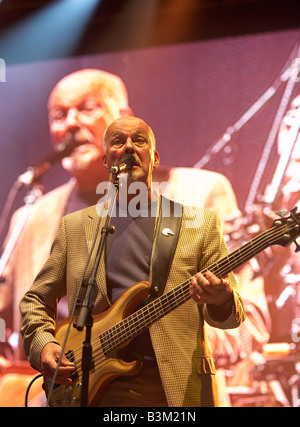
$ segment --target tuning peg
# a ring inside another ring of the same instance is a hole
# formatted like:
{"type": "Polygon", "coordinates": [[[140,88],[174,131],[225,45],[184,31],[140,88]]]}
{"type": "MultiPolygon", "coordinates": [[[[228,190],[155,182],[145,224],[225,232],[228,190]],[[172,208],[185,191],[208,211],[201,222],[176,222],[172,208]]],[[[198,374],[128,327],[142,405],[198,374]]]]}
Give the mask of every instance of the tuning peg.
{"type": "Polygon", "coordinates": [[[295,239],[294,242],[296,246],[295,253],[296,251],[296,253],[300,251],[300,246],[295,239]]]}
{"type": "Polygon", "coordinates": [[[281,216],[279,217],[283,218],[287,212],[287,210],[282,210],[274,212],[277,214],[275,215],[281,216]]]}
{"type": "Polygon", "coordinates": [[[297,207],[295,207],[289,212],[292,214],[296,214],[297,212],[297,207]]]}

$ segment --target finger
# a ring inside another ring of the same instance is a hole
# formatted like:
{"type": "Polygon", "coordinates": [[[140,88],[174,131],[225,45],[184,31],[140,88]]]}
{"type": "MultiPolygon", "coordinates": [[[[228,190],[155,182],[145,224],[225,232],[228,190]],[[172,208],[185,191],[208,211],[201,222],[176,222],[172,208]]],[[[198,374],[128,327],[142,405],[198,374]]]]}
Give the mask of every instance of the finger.
{"type": "Polygon", "coordinates": [[[190,289],[189,290],[191,298],[197,303],[198,303],[202,302],[202,298],[200,294],[197,292],[195,290],[192,285],[190,285],[190,289]]]}
{"type": "Polygon", "coordinates": [[[51,357],[47,357],[45,361],[44,361],[42,365],[43,371],[46,375],[53,375],[56,370],[57,370],[57,375],[59,376],[63,375],[64,376],[69,376],[71,372],[75,370],[75,364],[67,359],[65,356],[61,360],[59,368],[57,369],[59,358],[60,357],[53,356],[51,357]]]}
{"type": "Polygon", "coordinates": [[[207,271],[205,274],[206,277],[209,282],[212,286],[217,286],[221,284],[221,282],[219,278],[213,273],[211,271],[207,271]]]}
{"type": "Polygon", "coordinates": [[[205,275],[201,273],[197,273],[194,277],[195,277],[198,287],[204,291],[210,286],[209,280],[207,279],[206,275],[205,275]]]}
{"type": "Polygon", "coordinates": [[[203,285],[200,279],[195,276],[194,275],[191,279],[191,283],[192,289],[193,289],[195,293],[201,295],[203,293],[204,289],[203,285]]]}
{"type": "Polygon", "coordinates": [[[202,276],[199,272],[198,274],[192,277],[191,280],[190,291],[190,295],[197,303],[202,302],[204,290],[204,284],[203,284],[206,280],[203,275],[202,276]]]}
{"type": "Polygon", "coordinates": [[[199,302],[201,299],[200,291],[198,287],[197,282],[195,277],[192,277],[191,280],[191,282],[189,290],[190,295],[194,301],[199,302]]]}
{"type": "Polygon", "coordinates": [[[57,363],[55,364],[45,364],[44,362],[43,369],[43,373],[53,374],[57,369],[58,375],[62,375],[72,373],[70,372],[74,371],[75,367],[74,365],[65,367],[66,366],[59,366],[58,370],[57,367],[57,363]]]}
{"type": "Polygon", "coordinates": [[[219,278],[212,273],[213,272],[208,271],[206,274],[206,276],[210,284],[216,289],[221,290],[225,290],[227,287],[229,282],[229,278],[228,276],[222,277],[224,278],[219,278]]]}
{"type": "Polygon", "coordinates": [[[71,380],[70,376],[74,371],[74,367],[59,367],[57,371],[52,369],[46,368],[43,372],[43,374],[48,378],[52,380],[55,374],[55,383],[60,384],[68,384],[72,383],[72,378],[71,380]]]}
{"type": "Polygon", "coordinates": [[[70,373],[70,371],[59,371],[56,376],[55,381],[56,383],[63,384],[69,384],[73,382],[73,381],[70,377],[74,369],[72,369],[70,373]]]}
{"type": "Polygon", "coordinates": [[[61,366],[66,367],[73,367],[73,368],[75,367],[75,363],[69,360],[67,357],[63,356],[63,357],[61,361],[61,366]]]}

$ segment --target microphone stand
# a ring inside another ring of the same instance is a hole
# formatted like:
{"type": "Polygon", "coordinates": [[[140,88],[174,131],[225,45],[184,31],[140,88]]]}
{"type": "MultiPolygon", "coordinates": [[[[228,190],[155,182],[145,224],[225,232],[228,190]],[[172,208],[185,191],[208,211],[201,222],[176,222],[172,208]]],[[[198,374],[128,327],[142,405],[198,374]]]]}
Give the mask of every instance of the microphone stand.
{"type": "MultiPolygon", "coordinates": [[[[234,134],[238,132],[257,112],[261,110],[264,105],[273,97],[283,82],[292,81],[294,86],[296,82],[299,71],[299,62],[297,60],[300,54],[300,45],[294,48],[289,60],[290,63],[287,69],[286,69],[277,77],[273,83],[259,98],[238,120],[228,127],[222,137],[213,143],[207,150],[200,160],[195,163],[193,167],[200,169],[204,168],[216,154],[220,152],[231,140],[234,134]]],[[[246,212],[251,203],[254,201],[250,199],[245,208],[246,212]]],[[[256,188],[252,190],[253,194],[257,188],[256,188]]]]}
{"type": "Polygon", "coordinates": [[[287,167],[295,146],[300,127],[300,107],[295,117],[295,122],[292,126],[290,130],[290,135],[287,139],[285,148],[281,155],[279,160],[277,166],[275,173],[274,173],[272,182],[265,192],[264,201],[270,204],[274,203],[276,197],[282,183],[287,167]]]}
{"type": "Polygon", "coordinates": [[[42,177],[47,173],[55,162],[71,154],[77,145],[81,145],[74,138],[73,134],[70,134],[65,141],[57,145],[55,149],[35,167],[29,167],[26,172],[22,173],[17,179],[12,187],[0,218],[0,236],[2,240],[2,232],[4,232],[7,221],[17,193],[24,187],[31,187],[24,199],[24,208],[21,217],[16,224],[12,233],[6,243],[4,251],[0,259],[0,283],[5,282],[4,272],[20,236],[25,226],[35,202],[44,194],[44,188],[41,182],[42,177]]]}
{"type": "Polygon", "coordinates": [[[86,294],[81,305],[78,321],[73,325],[78,331],[82,331],[85,326],[86,330],[85,340],[83,344],[82,357],[82,384],[80,402],[81,407],[88,407],[89,376],[89,373],[92,366],[92,357],[91,334],[93,323],[92,311],[93,307],[92,297],[96,284],[96,277],[108,234],[114,232],[114,228],[109,226],[113,209],[116,201],[119,188],[119,179],[117,176],[113,182],[115,190],[110,200],[105,223],[101,231],[101,235],[95,261],[91,275],[87,282],[86,294]]]}

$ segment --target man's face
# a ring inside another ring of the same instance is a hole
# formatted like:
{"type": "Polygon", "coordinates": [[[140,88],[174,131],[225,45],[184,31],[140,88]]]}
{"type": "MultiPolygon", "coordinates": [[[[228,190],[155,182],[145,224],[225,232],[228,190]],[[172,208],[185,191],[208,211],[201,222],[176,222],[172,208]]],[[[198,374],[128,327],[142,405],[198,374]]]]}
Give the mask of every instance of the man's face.
{"type": "Polygon", "coordinates": [[[135,159],[135,163],[133,167],[128,173],[128,182],[139,181],[146,183],[149,188],[151,185],[152,173],[154,166],[157,166],[159,162],[159,156],[153,145],[152,134],[150,129],[146,123],[140,119],[133,117],[124,117],[113,122],[109,127],[106,133],[106,152],[103,156],[103,163],[106,168],[109,168],[113,165],[119,163],[123,155],[128,154],[132,154],[135,159]]]}
{"type": "Polygon", "coordinates": [[[69,171],[71,174],[76,175],[76,171],[81,171],[93,168],[100,168],[103,151],[103,147],[102,142],[104,131],[109,124],[119,116],[119,106],[117,101],[109,100],[109,106],[104,102],[103,95],[103,88],[105,91],[105,83],[94,76],[89,76],[78,74],[66,79],[57,86],[53,91],[49,99],[49,117],[50,131],[53,143],[57,144],[65,141],[69,138],[75,140],[78,145],[69,157],[64,159],[62,163],[65,169],[69,171]]]}

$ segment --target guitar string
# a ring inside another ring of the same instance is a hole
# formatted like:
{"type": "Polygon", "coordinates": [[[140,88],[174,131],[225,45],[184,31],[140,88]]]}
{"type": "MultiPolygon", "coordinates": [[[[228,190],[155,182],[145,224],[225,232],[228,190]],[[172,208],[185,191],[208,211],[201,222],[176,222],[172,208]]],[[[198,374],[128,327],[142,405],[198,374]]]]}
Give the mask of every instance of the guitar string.
{"type": "MultiPolygon", "coordinates": [[[[115,325],[109,330],[104,332],[97,337],[96,337],[91,341],[99,340],[100,344],[93,349],[93,360],[95,361],[100,355],[100,361],[97,361],[97,365],[95,362],[93,368],[97,368],[102,362],[101,357],[102,353],[104,356],[104,360],[107,360],[105,354],[109,353],[132,338],[132,325],[129,324],[130,329],[129,332],[129,337],[123,342],[120,341],[119,336],[124,337],[124,329],[111,336],[101,345],[101,337],[105,339],[105,335],[113,334],[115,330],[119,327],[121,323],[125,324],[130,322],[130,320],[133,321],[133,318],[136,317],[141,321],[142,320],[137,317],[142,313],[138,311],[128,317],[124,319],[119,323],[115,325]],[[96,354],[100,351],[100,353],[96,354]]],[[[217,275],[221,275],[221,278],[224,273],[226,273],[221,270],[228,266],[228,259],[233,258],[237,255],[239,255],[235,258],[243,258],[244,253],[241,252],[246,252],[245,249],[251,249],[248,253],[258,253],[254,251],[257,245],[260,245],[262,251],[265,247],[265,244],[268,240],[264,241],[263,237],[264,232],[240,248],[236,250],[221,260],[221,262],[214,263],[215,269],[211,269],[217,275]]],[[[190,283],[190,279],[175,288],[167,294],[163,295],[164,296],[168,295],[167,307],[169,311],[174,310],[173,306],[175,307],[181,305],[185,300],[179,303],[178,304],[178,300],[170,302],[170,297],[174,299],[176,292],[180,291],[180,293],[186,292],[189,288],[190,283]],[[186,286],[186,290],[182,289],[186,286]]],[[[76,361],[76,357],[78,353],[78,351],[82,349],[82,346],[77,349],[73,352],[77,352],[70,360],[76,362],[76,367],[76,371],[79,371],[80,367],[79,367],[81,360],[76,361]]],[[[145,324],[149,326],[149,322],[148,317],[153,323],[153,314],[149,313],[148,308],[147,310],[148,314],[142,319],[145,324]]],[[[275,229],[274,236],[266,236],[269,237],[278,237],[281,233],[282,226],[275,229]]],[[[189,295],[187,295],[185,299],[189,299],[189,295]]],[[[156,300],[149,304],[155,303],[156,300]]],[[[207,269],[202,272],[209,271],[207,269]]],[[[143,327],[139,333],[143,331],[143,327]]],[[[162,308],[160,306],[160,311],[162,308]]],[[[157,313],[155,317],[156,320],[157,313]]]]}

